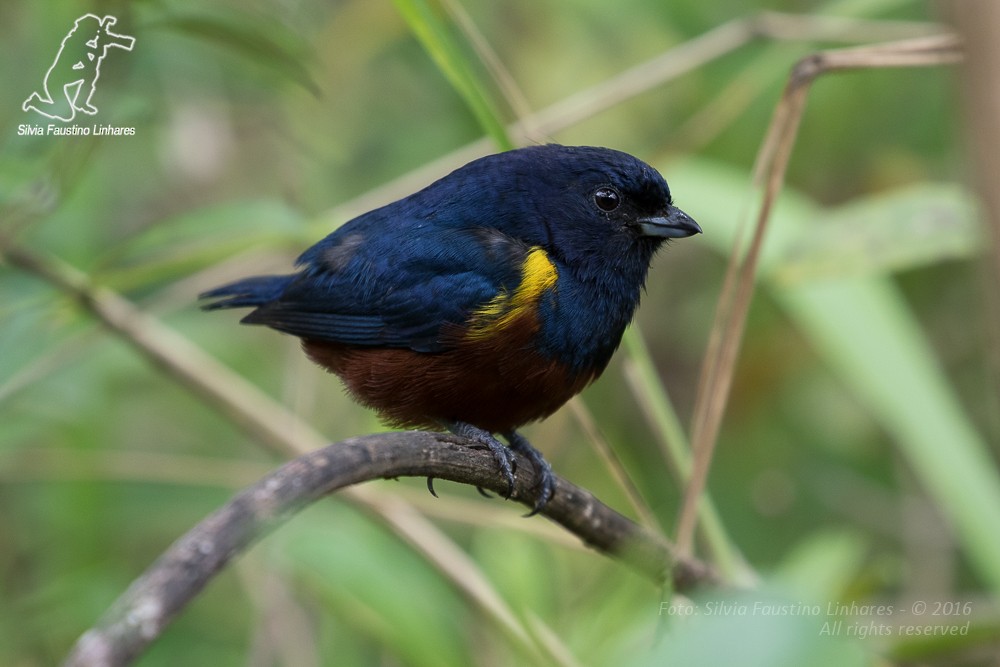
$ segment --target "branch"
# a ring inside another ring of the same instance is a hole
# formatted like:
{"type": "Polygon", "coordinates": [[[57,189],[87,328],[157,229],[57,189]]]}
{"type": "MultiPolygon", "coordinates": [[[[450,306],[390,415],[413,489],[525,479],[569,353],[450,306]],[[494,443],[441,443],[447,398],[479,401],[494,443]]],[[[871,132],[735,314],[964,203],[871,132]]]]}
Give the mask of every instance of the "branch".
{"type": "MultiPolygon", "coordinates": [[[[82,635],[63,664],[67,667],[94,665],[112,667],[129,664],[162,633],[176,615],[241,551],[309,504],[344,487],[379,478],[430,477],[473,485],[500,493],[507,484],[497,475],[495,459],[489,452],[452,435],[414,431],[385,433],[354,438],[305,454],[280,467],[240,493],[179,539],[117,599],[94,627],[82,635]]],[[[612,510],[583,489],[557,477],[555,495],[541,512],[598,551],[619,559],[659,584],[670,578],[676,590],[688,590],[699,583],[716,583],[715,573],[701,561],[679,559],[673,546],[657,535],[612,510]]],[[[518,454],[518,472],[512,499],[533,508],[535,497],[535,473],[529,461],[518,454]]]]}
{"type": "MultiPolygon", "coordinates": [[[[54,257],[38,255],[19,247],[6,245],[0,238],[0,260],[41,278],[59,290],[75,299],[88,311],[162,370],[238,424],[253,438],[284,455],[311,452],[324,449],[325,442],[320,434],[185,338],[137,308],[115,292],[92,284],[89,277],[54,257]]],[[[538,653],[547,658],[538,664],[561,664],[558,652],[553,652],[547,644],[537,642],[465,553],[421,515],[396,499],[390,504],[360,486],[342,490],[341,497],[367,511],[408,543],[435,567],[517,647],[531,654],[538,653]]],[[[142,615],[132,609],[134,619],[142,615]]],[[[492,487],[491,483],[481,483],[484,488],[492,487]]],[[[450,475],[435,475],[452,480],[450,475]]],[[[221,546],[215,552],[225,553],[221,546]]]]}

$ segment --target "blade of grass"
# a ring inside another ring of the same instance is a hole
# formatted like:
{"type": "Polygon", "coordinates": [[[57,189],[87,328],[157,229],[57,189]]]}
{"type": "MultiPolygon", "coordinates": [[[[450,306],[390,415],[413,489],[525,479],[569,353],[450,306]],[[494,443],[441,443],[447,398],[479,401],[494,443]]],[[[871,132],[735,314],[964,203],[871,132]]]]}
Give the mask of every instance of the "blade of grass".
{"type": "Polygon", "coordinates": [[[833,281],[818,281],[774,290],[775,295],[831,366],[843,377],[893,436],[912,468],[956,529],[966,553],[985,582],[1000,592],[1000,478],[987,446],[973,428],[935,359],[935,354],[897,290],[886,280],[856,278],[833,281]]]}
{"type": "Polygon", "coordinates": [[[523,129],[525,138],[534,143],[542,143],[546,138],[531,125],[531,108],[526,97],[516,81],[465,9],[458,0],[440,0],[443,8],[447,11],[457,26],[461,30],[481,61],[488,70],[503,96],[508,106],[523,129]]]}
{"type": "Polygon", "coordinates": [[[424,0],[394,0],[395,5],[411,29],[448,81],[465,102],[483,129],[502,150],[513,149],[514,144],[509,137],[498,112],[485,89],[474,74],[461,50],[455,42],[447,27],[424,0]]]}

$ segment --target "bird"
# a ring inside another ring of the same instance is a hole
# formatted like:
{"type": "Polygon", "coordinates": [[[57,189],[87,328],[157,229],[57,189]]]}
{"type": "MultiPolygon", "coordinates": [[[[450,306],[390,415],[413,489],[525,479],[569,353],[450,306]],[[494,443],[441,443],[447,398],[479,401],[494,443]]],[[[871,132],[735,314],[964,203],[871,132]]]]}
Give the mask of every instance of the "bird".
{"type": "Polygon", "coordinates": [[[542,143],[477,158],[417,192],[352,219],[300,254],[294,273],[249,277],[202,293],[205,309],[254,308],[240,322],[265,326],[299,338],[306,356],[340,378],[350,396],[394,427],[448,430],[490,450],[507,487],[507,499],[514,491],[517,451],[535,468],[535,501],[530,516],[542,510],[555,492],[555,477],[550,465],[518,429],[549,416],[603,373],[636,311],[653,256],[666,241],[702,233],[701,226],[674,204],[667,182],[655,169],[632,155],[609,148],[542,143]]]}

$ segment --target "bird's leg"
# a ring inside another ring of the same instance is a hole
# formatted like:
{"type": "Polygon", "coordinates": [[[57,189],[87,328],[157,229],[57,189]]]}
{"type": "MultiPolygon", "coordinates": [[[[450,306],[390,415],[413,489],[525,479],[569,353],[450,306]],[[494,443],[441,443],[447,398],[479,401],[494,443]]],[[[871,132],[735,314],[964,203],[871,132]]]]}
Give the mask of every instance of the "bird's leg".
{"type": "MultiPolygon", "coordinates": [[[[513,452],[496,438],[492,433],[464,422],[455,422],[448,425],[448,429],[456,435],[473,441],[484,446],[490,450],[497,462],[500,471],[507,483],[507,490],[504,497],[509,499],[514,490],[514,473],[516,469],[516,459],[513,452]]],[[[485,493],[480,489],[480,493],[485,493]]]]}
{"type": "Polygon", "coordinates": [[[555,478],[550,465],[544,458],[530,443],[525,437],[515,431],[512,431],[503,435],[510,444],[510,448],[528,458],[534,468],[538,481],[539,494],[532,510],[527,516],[533,516],[542,510],[555,493],[555,478]]]}

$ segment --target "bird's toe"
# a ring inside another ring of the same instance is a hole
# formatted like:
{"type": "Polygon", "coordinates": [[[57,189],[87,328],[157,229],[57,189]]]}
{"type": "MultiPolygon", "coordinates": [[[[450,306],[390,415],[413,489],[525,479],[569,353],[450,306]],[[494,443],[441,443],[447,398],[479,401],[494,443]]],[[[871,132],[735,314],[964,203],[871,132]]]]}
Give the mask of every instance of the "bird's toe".
{"type": "Polygon", "coordinates": [[[532,509],[526,516],[531,517],[543,510],[555,493],[556,479],[551,466],[537,450],[532,446],[528,440],[515,431],[505,435],[509,442],[512,450],[525,456],[531,462],[536,474],[536,486],[538,494],[532,509]]]}
{"type": "Polygon", "coordinates": [[[459,422],[449,426],[451,431],[457,435],[471,440],[484,446],[491,451],[496,462],[500,473],[507,485],[506,492],[502,494],[505,499],[509,499],[513,493],[515,480],[516,460],[514,452],[502,443],[489,432],[465,423],[459,422]]]}

